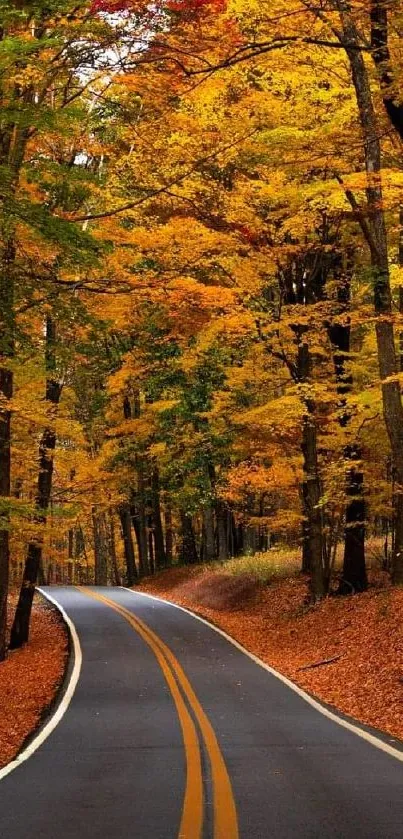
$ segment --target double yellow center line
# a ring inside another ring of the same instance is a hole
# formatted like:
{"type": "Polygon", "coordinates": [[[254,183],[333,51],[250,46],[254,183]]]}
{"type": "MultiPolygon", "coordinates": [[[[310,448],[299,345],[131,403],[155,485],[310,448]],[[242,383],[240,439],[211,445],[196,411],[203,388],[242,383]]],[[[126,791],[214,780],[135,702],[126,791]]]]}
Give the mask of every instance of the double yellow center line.
{"type": "Polygon", "coordinates": [[[80,591],[103,603],[121,615],[141,637],[153,652],[160,666],[175,703],[182,731],[186,760],[186,783],[181,822],[178,839],[202,839],[203,825],[203,784],[200,743],[196,726],[188,707],[192,710],[194,717],[198,724],[210,761],[213,790],[214,839],[239,839],[236,809],[230,778],[213,728],[200,703],[181,665],[170,649],[155,632],[129,610],[112,600],[87,588],[80,587],[80,591]]]}

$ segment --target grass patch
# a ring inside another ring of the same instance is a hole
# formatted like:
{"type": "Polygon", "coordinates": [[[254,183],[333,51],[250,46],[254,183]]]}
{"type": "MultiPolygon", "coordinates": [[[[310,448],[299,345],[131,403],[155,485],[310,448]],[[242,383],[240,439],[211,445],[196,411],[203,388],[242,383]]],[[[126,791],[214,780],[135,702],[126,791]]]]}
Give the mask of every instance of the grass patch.
{"type": "Polygon", "coordinates": [[[284,547],[273,548],[268,551],[251,555],[245,555],[233,558],[220,563],[215,562],[209,565],[209,569],[217,573],[223,573],[234,576],[246,576],[253,577],[263,584],[267,583],[274,578],[283,578],[297,573],[301,567],[301,553],[299,549],[295,549],[284,547]]]}

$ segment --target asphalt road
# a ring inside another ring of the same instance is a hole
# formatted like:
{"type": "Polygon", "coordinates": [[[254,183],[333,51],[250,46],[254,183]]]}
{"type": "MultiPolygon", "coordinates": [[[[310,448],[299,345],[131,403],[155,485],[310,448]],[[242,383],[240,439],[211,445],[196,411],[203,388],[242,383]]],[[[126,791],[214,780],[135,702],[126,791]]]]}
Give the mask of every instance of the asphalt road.
{"type": "Polygon", "coordinates": [[[70,705],[56,729],[27,761],[0,781],[0,838],[14,839],[180,839],[336,839],[403,839],[403,763],[332,721],[205,624],[166,603],[118,589],[52,587],[46,590],[62,605],[76,626],[84,657],[80,678],[70,705]]]}

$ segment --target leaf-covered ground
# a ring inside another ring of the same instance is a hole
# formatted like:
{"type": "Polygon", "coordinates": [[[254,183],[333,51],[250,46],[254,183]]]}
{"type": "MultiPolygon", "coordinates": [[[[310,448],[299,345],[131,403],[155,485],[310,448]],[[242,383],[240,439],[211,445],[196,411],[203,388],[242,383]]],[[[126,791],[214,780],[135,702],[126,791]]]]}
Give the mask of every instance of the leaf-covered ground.
{"type": "MultiPolygon", "coordinates": [[[[42,597],[36,594],[33,610],[30,640],[27,646],[10,654],[6,661],[0,664],[0,768],[16,756],[26,737],[37,727],[42,715],[54,697],[63,675],[67,656],[67,637],[66,632],[57,612],[45,602],[42,597]]],[[[10,616],[14,609],[15,604],[11,597],[10,608],[10,616]]]]}
{"type": "Polygon", "coordinates": [[[251,577],[233,577],[208,570],[179,568],[166,571],[142,584],[142,589],[192,609],[222,628],[249,650],[319,698],[361,721],[403,739],[403,590],[390,588],[379,578],[368,592],[348,598],[331,597],[316,607],[303,606],[307,583],[298,576],[275,580],[265,587],[251,577]],[[306,670],[300,668],[337,657],[337,661],[306,670]]]}

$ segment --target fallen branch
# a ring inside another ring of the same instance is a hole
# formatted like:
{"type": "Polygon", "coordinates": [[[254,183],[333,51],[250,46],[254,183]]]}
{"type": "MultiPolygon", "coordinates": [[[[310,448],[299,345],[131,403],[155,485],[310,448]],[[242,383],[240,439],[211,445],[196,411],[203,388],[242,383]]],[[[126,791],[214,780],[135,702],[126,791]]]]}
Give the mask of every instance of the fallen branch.
{"type": "Polygon", "coordinates": [[[338,660],[342,657],[342,654],[341,654],[334,657],[327,659],[322,660],[317,662],[306,665],[302,667],[298,668],[298,671],[302,671],[319,667],[321,666],[330,664],[337,661],[338,660]]]}

